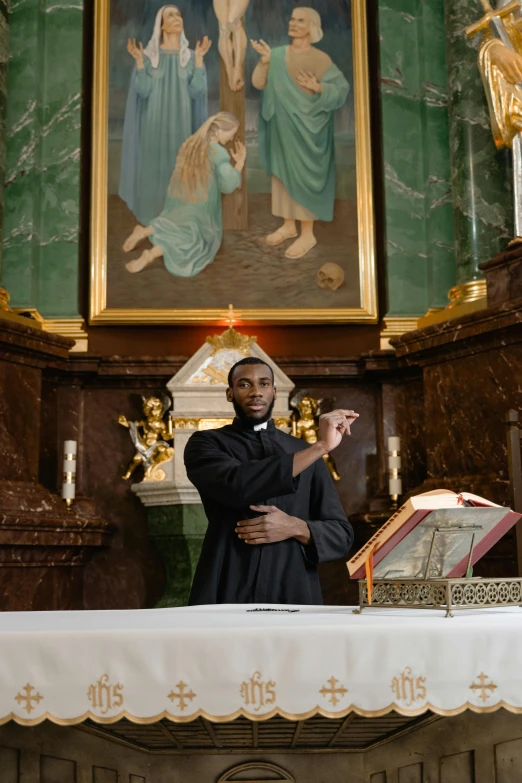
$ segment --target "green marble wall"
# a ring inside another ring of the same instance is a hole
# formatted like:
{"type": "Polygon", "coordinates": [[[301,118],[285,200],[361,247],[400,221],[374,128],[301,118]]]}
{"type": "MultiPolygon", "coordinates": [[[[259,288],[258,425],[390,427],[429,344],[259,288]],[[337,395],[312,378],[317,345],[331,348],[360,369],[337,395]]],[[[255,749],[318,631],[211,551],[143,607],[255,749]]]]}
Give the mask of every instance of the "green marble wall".
{"type": "Polygon", "coordinates": [[[450,127],[453,201],[454,207],[455,245],[457,268],[457,284],[483,278],[483,273],[478,270],[478,263],[487,260],[504,248],[513,234],[512,195],[508,162],[510,153],[496,151],[491,131],[486,98],[477,62],[481,34],[467,40],[464,28],[484,15],[481,5],[475,0],[445,0],[447,49],[448,53],[450,127]]]}
{"type": "Polygon", "coordinates": [[[208,522],[201,504],[177,505],[155,507],[147,507],[149,534],[164,562],[166,579],[165,592],[156,607],[170,607],[187,605],[191,584],[198,561],[208,522]]]}
{"type": "Polygon", "coordinates": [[[443,1],[439,0],[379,0],[378,18],[380,41],[380,80],[384,170],[386,247],[387,253],[388,311],[390,315],[423,315],[430,307],[444,307],[447,303],[447,293],[455,281],[452,206],[450,186],[449,133],[448,122],[446,51],[443,1]]]}
{"type": "Polygon", "coordinates": [[[83,9],[82,0],[18,0],[12,4],[10,16],[10,55],[8,68],[7,149],[2,283],[10,292],[12,306],[35,307],[47,317],[78,317],[80,157],[83,9]]]}
{"type": "Polygon", "coordinates": [[[4,0],[0,0],[0,271],[1,269],[1,250],[4,204],[4,189],[3,185],[5,177],[6,128],[6,84],[7,64],[9,48],[8,31],[8,8],[4,0]]]}

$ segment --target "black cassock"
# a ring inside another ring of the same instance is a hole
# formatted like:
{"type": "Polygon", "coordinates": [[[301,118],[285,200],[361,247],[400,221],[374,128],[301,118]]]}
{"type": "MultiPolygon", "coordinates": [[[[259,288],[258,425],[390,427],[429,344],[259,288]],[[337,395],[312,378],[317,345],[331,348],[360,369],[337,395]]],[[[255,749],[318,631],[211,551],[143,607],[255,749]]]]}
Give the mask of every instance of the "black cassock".
{"type": "Polygon", "coordinates": [[[185,449],[184,456],[188,477],[199,491],[209,523],[188,604],[243,603],[322,604],[322,598],[316,564],[345,558],[353,541],[353,532],[341,505],[336,489],[322,458],[293,479],[293,454],[308,447],[306,443],[277,429],[270,419],[267,428],[256,431],[235,419],[232,424],[219,429],[198,432],[191,436],[185,449]],[[311,533],[311,541],[306,547],[293,538],[270,544],[251,545],[238,538],[235,528],[239,520],[257,517],[261,514],[250,509],[250,505],[273,505],[290,515],[306,521],[311,533]]]}

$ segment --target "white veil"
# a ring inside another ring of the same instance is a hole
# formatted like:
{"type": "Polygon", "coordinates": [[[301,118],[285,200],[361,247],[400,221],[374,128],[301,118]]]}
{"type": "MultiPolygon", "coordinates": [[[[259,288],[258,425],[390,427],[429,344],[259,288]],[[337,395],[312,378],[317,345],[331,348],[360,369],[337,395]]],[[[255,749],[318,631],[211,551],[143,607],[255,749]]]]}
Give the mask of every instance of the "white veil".
{"type": "MultiPolygon", "coordinates": [[[[157,68],[159,64],[161,37],[162,16],[165,9],[176,6],[165,5],[160,8],[156,15],[154,27],[152,36],[143,52],[149,59],[153,68],[157,68]]],[[[181,67],[185,68],[190,59],[189,43],[183,30],[180,36],[180,43],[179,60],[181,67]]]]}

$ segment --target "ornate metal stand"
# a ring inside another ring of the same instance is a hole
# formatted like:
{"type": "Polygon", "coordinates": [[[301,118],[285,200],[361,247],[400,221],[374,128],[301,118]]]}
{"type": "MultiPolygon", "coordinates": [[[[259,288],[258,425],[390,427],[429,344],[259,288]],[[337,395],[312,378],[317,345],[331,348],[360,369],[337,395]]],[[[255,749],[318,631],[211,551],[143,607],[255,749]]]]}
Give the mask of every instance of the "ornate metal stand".
{"type": "Polygon", "coordinates": [[[446,610],[446,616],[452,616],[454,610],[515,606],[522,605],[522,578],[498,579],[484,579],[478,577],[468,578],[396,579],[375,579],[373,585],[372,604],[368,604],[368,596],[366,580],[359,580],[359,599],[360,609],[354,611],[358,613],[369,608],[425,609],[446,610]]]}
{"type": "Polygon", "coordinates": [[[453,616],[452,612],[456,610],[499,607],[504,606],[520,606],[522,602],[522,578],[495,579],[485,579],[472,576],[473,553],[476,533],[483,528],[475,524],[452,524],[437,526],[433,531],[425,566],[414,576],[402,576],[402,578],[377,578],[373,580],[372,604],[368,602],[367,580],[359,580],[359,609],[353,612],[359,613],[368,608],[427,609],[446,610],[446,616],[453,616]],[[443,573],[443,564],[437,563],[435,544],[442,537],[453,538],[462,534],[471,535],[466,567],[466,576],[458,578],[450,578],[436,575],[443,573]]]}

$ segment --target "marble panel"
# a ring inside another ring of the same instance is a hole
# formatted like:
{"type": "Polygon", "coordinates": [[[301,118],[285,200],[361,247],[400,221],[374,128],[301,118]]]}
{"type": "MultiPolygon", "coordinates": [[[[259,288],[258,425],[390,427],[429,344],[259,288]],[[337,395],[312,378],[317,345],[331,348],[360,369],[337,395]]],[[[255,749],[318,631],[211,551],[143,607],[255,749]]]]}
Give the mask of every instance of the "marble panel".
{"type": "Polygon", "coordinates": [[[19,0],[12,4],[10,21],[11,49],[8,74],[7,161],[3,280],[11,295],[13,306],[35,306],[43,315],[54,317],[73,317],[78,315],[80,167],[83,13],[83,3],[64,0],[39,2],[35,0],[19,0]]]}
{"type": "Polygon", "coordinates": [[[7,15],[8,11],[7,6],[3,1],[0,4],[0,266],[1,264],[1,249],[3,226],[4,196],[5,163],[6,143],[6,120],[7,98],[6,86],[7,76],[7,65],[9,46],[8,24],[7,15]]]}
{"type": "Polygon", "coordinates": [[[512,212],[512,197],[508,155],[504,152],[497,152],[492,137],[486,98],[477,62],[481,34],[468,40],[464,28],[478,19],[483,11],[474,0],[445,0],[448,59],[448,79],[450,118],[450,144],[452,168],[452,186],[455,228],[455,246],[458,284],[483,277],[477,265],[500,251],[513,234],[512,212]]]}
{"type": "Polygon", "coordinates": [[[428,457],[428,472],[430,476],[481,474],[495,473],[500,481],[507,479],[507,451],[504,418],[510,408],[522,410],[522,391],[512,380],[522,375],[522,345],[515,345],[506,350],[493,350],[473,356],[461,357],[458,362],[432,366],[425,369],[426,438],[428,457]]]}
{"type": "Polygon", "coordinates": [[[37,369],[9,362],[0,362],[0,480],[36,481],[38,477],[39,445],[40,383],[41,372],[37,369]]]}
{"type": "Polygon", "coordinates": [[[42,370],[49,363],[66,357],[72,341],[17,323],[1,319],[0,324],[0,480],[37,481],[40,443],[41,383],[42,370]]]}
{"type": "MultiPolygon", "coordinates": [[[[393,384],[393,409],[395,424],[393,431],[389,431],[389,435],[399,435],[401,442],[401,476],[404,496],[421,484],[426,476],[425,418],[424,393],[422,377],[418,376],[408,377],[407,375],[393,384]]],[[[384,446],[388,445],[385,439],[384,446]]]]}
{"type": "Polygon", "coordinates": [[[517,244],[489,260],[479,264],[479,268],[484,272],[486,279],[488,308],[512,300],[522,298],[522,245],[517,244]]]}
{"type": "MultiPolygon", "coordinates": [[[[522,410],[522,388],[519,381],[522,376],[522,304],[520,299],[405,335],[395,341],[399,362],[422,367],[424,395],[424,430],[427,478],[416,488],[416,492],[443,487],[456,491],[466,489],[500,504],[510,505],[505,417],[509,409],[522,410]]],[[[514,576],[517,572],[514,531],[510,531],[479,564],[476,573],[483,576],[514,576]]]]}
{"type": "Polygon", "coordinates": [[[440,0],[415,1],[398,3],[391,0],[380,0],[379,8],[381,113],[382,117],[388,298],[388,312],[395,315],[412,315],[424,313],[428,308],[446,304],[448,290],[454,282],[453,228],[450,183],[444,15],[440,0]]]}
{"type": "Polygon", "coordinates": [[[94,551],[109,544],[111,528],[97,515],[92,502],[78,498],[68,512],[59,496],[34,483],[3,480],[0,484],[0,610],[25,611],[29,610],[82,609],[82,593],[83,587],[82,568],[94,551]]]}
{"type": "Polygon", "coordinates": [[[157,606],[186,606],[208,523],[202,504],[192,504],[190,505],[174,505],[148,508],[149,534],[165,566],[165,590],[157,606]]]}

